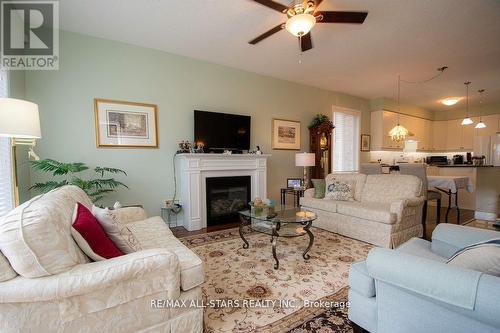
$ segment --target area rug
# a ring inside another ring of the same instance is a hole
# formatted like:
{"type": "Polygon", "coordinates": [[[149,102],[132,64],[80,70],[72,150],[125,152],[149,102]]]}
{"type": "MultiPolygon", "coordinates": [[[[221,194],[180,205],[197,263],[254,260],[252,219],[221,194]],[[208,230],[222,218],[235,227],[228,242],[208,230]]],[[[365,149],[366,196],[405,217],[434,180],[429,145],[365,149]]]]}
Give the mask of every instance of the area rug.
{"type": "Polygon", "coordinates": [[[277,252],[280,263],[278,271],[273,268],[274,263],[269,236],[247,230],[245,235],[251,246],[247,249],[242,248],[243,243],[236,228],[200,235],[181,238],[182,242],[198,254],[204,263],[206,279],[203,285],[203,295],[206,306],[204,315],[205,331],[209,333],[236,332],[291,332],[295,333],[316,332],[352,332],[347,316],[348,271],[353,262],[365,259],[372,246],[363,242],[344,237],[318,228],[311,228],[315,238],[314,244],[309,253],[311,257],[307,262],[301,256],[308,244],[308,237],[278,238],[277,252]]]}

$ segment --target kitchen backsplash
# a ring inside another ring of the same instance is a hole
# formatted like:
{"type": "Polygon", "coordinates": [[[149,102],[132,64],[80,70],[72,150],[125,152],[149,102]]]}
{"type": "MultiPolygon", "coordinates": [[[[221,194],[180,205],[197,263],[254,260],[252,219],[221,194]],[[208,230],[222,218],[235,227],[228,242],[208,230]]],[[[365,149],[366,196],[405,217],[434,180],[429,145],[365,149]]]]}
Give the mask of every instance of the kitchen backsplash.
{"type": "Polygon", "coordinates": [[[436,153],[432,153],[416,152],[406,153],[399,151],[370,151],[369,154],[369,162],[376,162],[380,159],[383,164],[387,164],[391,165],[398,162],[409,162],[409,163],[425,161],[425,157],[430,156],[446,156],[450,161],[454,155],[459,154],[464,156],[465,159],[466,152],[456,152],[436,153]]]}

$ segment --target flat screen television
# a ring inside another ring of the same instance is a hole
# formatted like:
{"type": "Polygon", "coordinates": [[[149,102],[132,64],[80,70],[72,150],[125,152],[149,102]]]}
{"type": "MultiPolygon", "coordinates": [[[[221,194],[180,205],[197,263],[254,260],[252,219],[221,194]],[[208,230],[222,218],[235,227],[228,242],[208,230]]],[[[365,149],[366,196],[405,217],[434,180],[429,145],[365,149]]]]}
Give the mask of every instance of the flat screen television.
{"type": "Polygon", "coordinates": [[[250,133],[251,117],[247,116],[214,112],[194,110],[194,139],[196,143],[203,142],[206,151],[234,150],[250,150],[250,133]]]}

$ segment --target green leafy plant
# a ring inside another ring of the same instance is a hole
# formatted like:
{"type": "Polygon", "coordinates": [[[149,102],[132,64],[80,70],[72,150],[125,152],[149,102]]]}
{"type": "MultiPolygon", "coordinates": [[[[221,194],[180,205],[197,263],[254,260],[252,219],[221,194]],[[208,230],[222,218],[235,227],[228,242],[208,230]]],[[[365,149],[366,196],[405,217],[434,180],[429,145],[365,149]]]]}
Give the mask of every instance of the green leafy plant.
{"type": "Polygon", "coordinates": [[[323,114],[316,114],[312,121],[311,122],[308,127],[311,128],[316,127],[325,123],[326,123],[333,128],[333,124],[327,116],[323,114]]]}
{"type": "Polygon", "coordinates": [[[122,174],[126,176],[126,172],[120,169],[104,167],[94,167],[93,172],[97,175],[85,180],[81,173],[91,169],[84,163],[79,162],[75,163],[67,163],[61,162],[51,159],[45,159],[31,162],[32,170],[51,173],[53,177],[65,176],[67,178],[60,180],[55,179],[44,182],[38,182],[29,188],[42,193],[67,185],[74,185],[79,187],[86,192],[93,202],[97,202],[104,198],[105,195],[116,191],[117,188],[122,187],[128,188],[129,187],[113,178],[105,178],[105,174],[122,174]]]}

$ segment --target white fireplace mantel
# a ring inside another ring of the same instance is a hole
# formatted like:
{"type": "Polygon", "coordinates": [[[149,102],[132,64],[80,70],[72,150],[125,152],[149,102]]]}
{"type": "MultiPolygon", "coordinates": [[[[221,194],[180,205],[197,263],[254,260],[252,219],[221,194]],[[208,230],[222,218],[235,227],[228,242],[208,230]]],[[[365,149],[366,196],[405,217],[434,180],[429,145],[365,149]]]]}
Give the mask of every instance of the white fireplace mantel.
{"type": "Polygon", "coordinates": [[[179,171],[180,198],[183,209],[183,225],[188,231],[199,230],[207,227],[206,188],[206,178],[214,177],[251,176],[251,198],[259,197],[262,198],[267,198],[267,158],[271,155],[239,154],[230,155],[216,154],[178,154],[176,157],[176,164],[179,171]]]}

